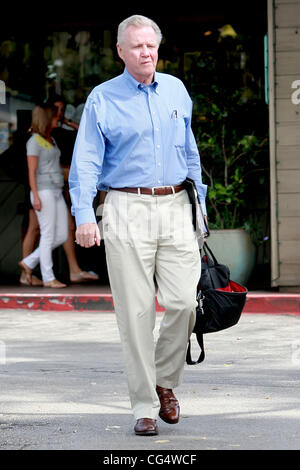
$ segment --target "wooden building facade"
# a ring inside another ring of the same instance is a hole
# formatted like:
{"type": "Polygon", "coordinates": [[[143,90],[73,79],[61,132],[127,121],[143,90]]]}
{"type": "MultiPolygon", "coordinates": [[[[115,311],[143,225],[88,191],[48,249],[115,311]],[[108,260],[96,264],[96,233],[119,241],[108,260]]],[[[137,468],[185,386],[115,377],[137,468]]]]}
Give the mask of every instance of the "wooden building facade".
{"type": "Polygon", "coordinates": [[[268,0],[268,40],[269,72],[269,119],[270,141],[271,224],[271,285],[283,290],[300,291],[300,0],[268,0]]]}

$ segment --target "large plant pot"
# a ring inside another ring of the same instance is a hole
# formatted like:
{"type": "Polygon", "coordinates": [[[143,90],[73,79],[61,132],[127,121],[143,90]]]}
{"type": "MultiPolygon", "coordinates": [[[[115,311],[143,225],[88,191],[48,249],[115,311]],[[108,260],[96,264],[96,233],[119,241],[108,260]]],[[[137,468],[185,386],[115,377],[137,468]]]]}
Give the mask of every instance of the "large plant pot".
{"type": "Polygon", "coordinates": [[[207,240],[208,245],[212,250],[217,260],[220,264],[224,264],[228,266],[230,270],[232,280],[244,285],[246,284],[250,277],[255,265],[256,255],[256,249],[248,232],[242,229],[227,229],[223,230],[211,230],[209,238],[207,240]]]}

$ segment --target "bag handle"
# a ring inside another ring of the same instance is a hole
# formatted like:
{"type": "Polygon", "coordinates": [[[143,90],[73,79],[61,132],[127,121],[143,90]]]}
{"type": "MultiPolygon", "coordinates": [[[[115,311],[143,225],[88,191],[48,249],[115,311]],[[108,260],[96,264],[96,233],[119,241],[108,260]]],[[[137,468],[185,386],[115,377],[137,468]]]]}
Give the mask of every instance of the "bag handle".
{"type": "Polygon", "coordinates": [[[192,360],[191,355],[191,342],[189,339],[188,346],[186,356],[186,363],[189,365],[193,365],[198,364],[204,361],[205,357],[204,343],[203,338],[203,334],[201,333],[196,333],[196,335],[197,341],[200,347],[201,351],[200,356],[199,354],[198,360],[194,361],[192,360]]]}
{"type": "Polygon", "coordinates": [[[209,247],[207,243],[208,242],[204,242],[203,245],[203,249],[205,253],[205,255],[209,258],[208,252],[209,253],[214,262],[214,264],[218,265],[219,264],[212,251],[209,247]]]}

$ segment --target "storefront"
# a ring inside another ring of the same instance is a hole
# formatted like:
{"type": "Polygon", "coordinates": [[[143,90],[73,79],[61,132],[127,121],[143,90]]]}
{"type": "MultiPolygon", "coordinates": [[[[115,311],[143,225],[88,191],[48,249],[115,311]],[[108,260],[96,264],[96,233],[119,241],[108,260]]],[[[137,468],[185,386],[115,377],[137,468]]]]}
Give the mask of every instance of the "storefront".
{"type": "Polygon", "coordinates": [[[300,0],[291,1],[285,0],[268,1],[269,59],[269,87],[270,153],[270,161],[271,201],[270,207],[271,217],[271,249],[272,269],[271,274],[272,286],[278,286],[283,290],[299,292],[300,280],[300,141],[300,16],[300,0]]]}
{"type": "MultiPolygon", "coordinates": [[[[268,28],[267,2],[254,0],[249,8],[237,1],[223,2],[214,1],[207,5],[186,5],[179,9],[169,8],[167,12],[158,9],[153,12],[153,8],[137,9],[130,7],[117,11],[112,8],[96,12],[88,7],[58,15],[56,10],[48,13],[38,22],[27,13],[27,21],[9,19],[1,32],[0,61],[0,80],[4,91],[0,96],[0,153],[10,146],[15,131],[27,124],[31,111],[37,102],[46,100],[54,92],[63,95],[67,102],[66,116],[78,122],[87,96],[94,86],[122,72],[123,65],[117,56],[115,45],[117,25],[126,17],[137,12],[153,18],[161,27],[164,38],[160,49],[158,70],[175,75],[183,80],[194,101],[194,130],[197,140],[201,141],[201,134],[207,115],[203,105],[204,100],[213,101],[216,94],[229,97],[234,96],[236,90],[243,90],[238,99],[244,105],[237,114],[237,123],[244,128],[245,135],[254,134],[262,143],[268,134],[269,123],[268,116],[271,109],[272,85],[269,85],[269,106],[266,102],[265,85],[265,38],[268,28]]],[[[21,255],[22,227],[24,219],[24,187],[5,174],[1,172],[0,193],[1,205],[0,254],[0,271],[2,280],[16,280],[18,276],[17,262],[21,255]]],[[[282,285],[269,278],[271,258],[268,241],[270,237],[269,166],[269,151],[262,154],[258,163],[249,160],[247,164],[254,165],[248,172],[256,178],[248,182],[245,194],[262,224],[261,229],[258,263],[261,267],[262,287],[282,285]],[[254,194],[249,198],[250,187],[256,185],[254,194]]],[[[292,275],[289,279],[290,285],[294,285],[292,275]]],[[[276,6],[269,2],[273,13],[276,6]]],[[[209,185],[209,173],[204,177],[209,185]]],[[[272,260],[274,274],[274,253],[273,249],[272,260]]],[[[211,209],[211,221],[215,215],[211,209]]]]}

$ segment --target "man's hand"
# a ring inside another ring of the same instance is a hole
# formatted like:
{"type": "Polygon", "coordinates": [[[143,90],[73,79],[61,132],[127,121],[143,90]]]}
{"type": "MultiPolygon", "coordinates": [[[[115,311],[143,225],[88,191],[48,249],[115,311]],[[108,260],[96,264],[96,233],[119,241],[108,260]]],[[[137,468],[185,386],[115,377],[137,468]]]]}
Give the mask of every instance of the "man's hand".
{"type": "Polygon", "coordinates": [[[85,223],[80,225],[79,225],[76,231],[76,242],[81,246],[87,248],[91,247],[95,245],[100,246],[100,244],[101,238],[99,229],[96,223],[85,223]]]}

